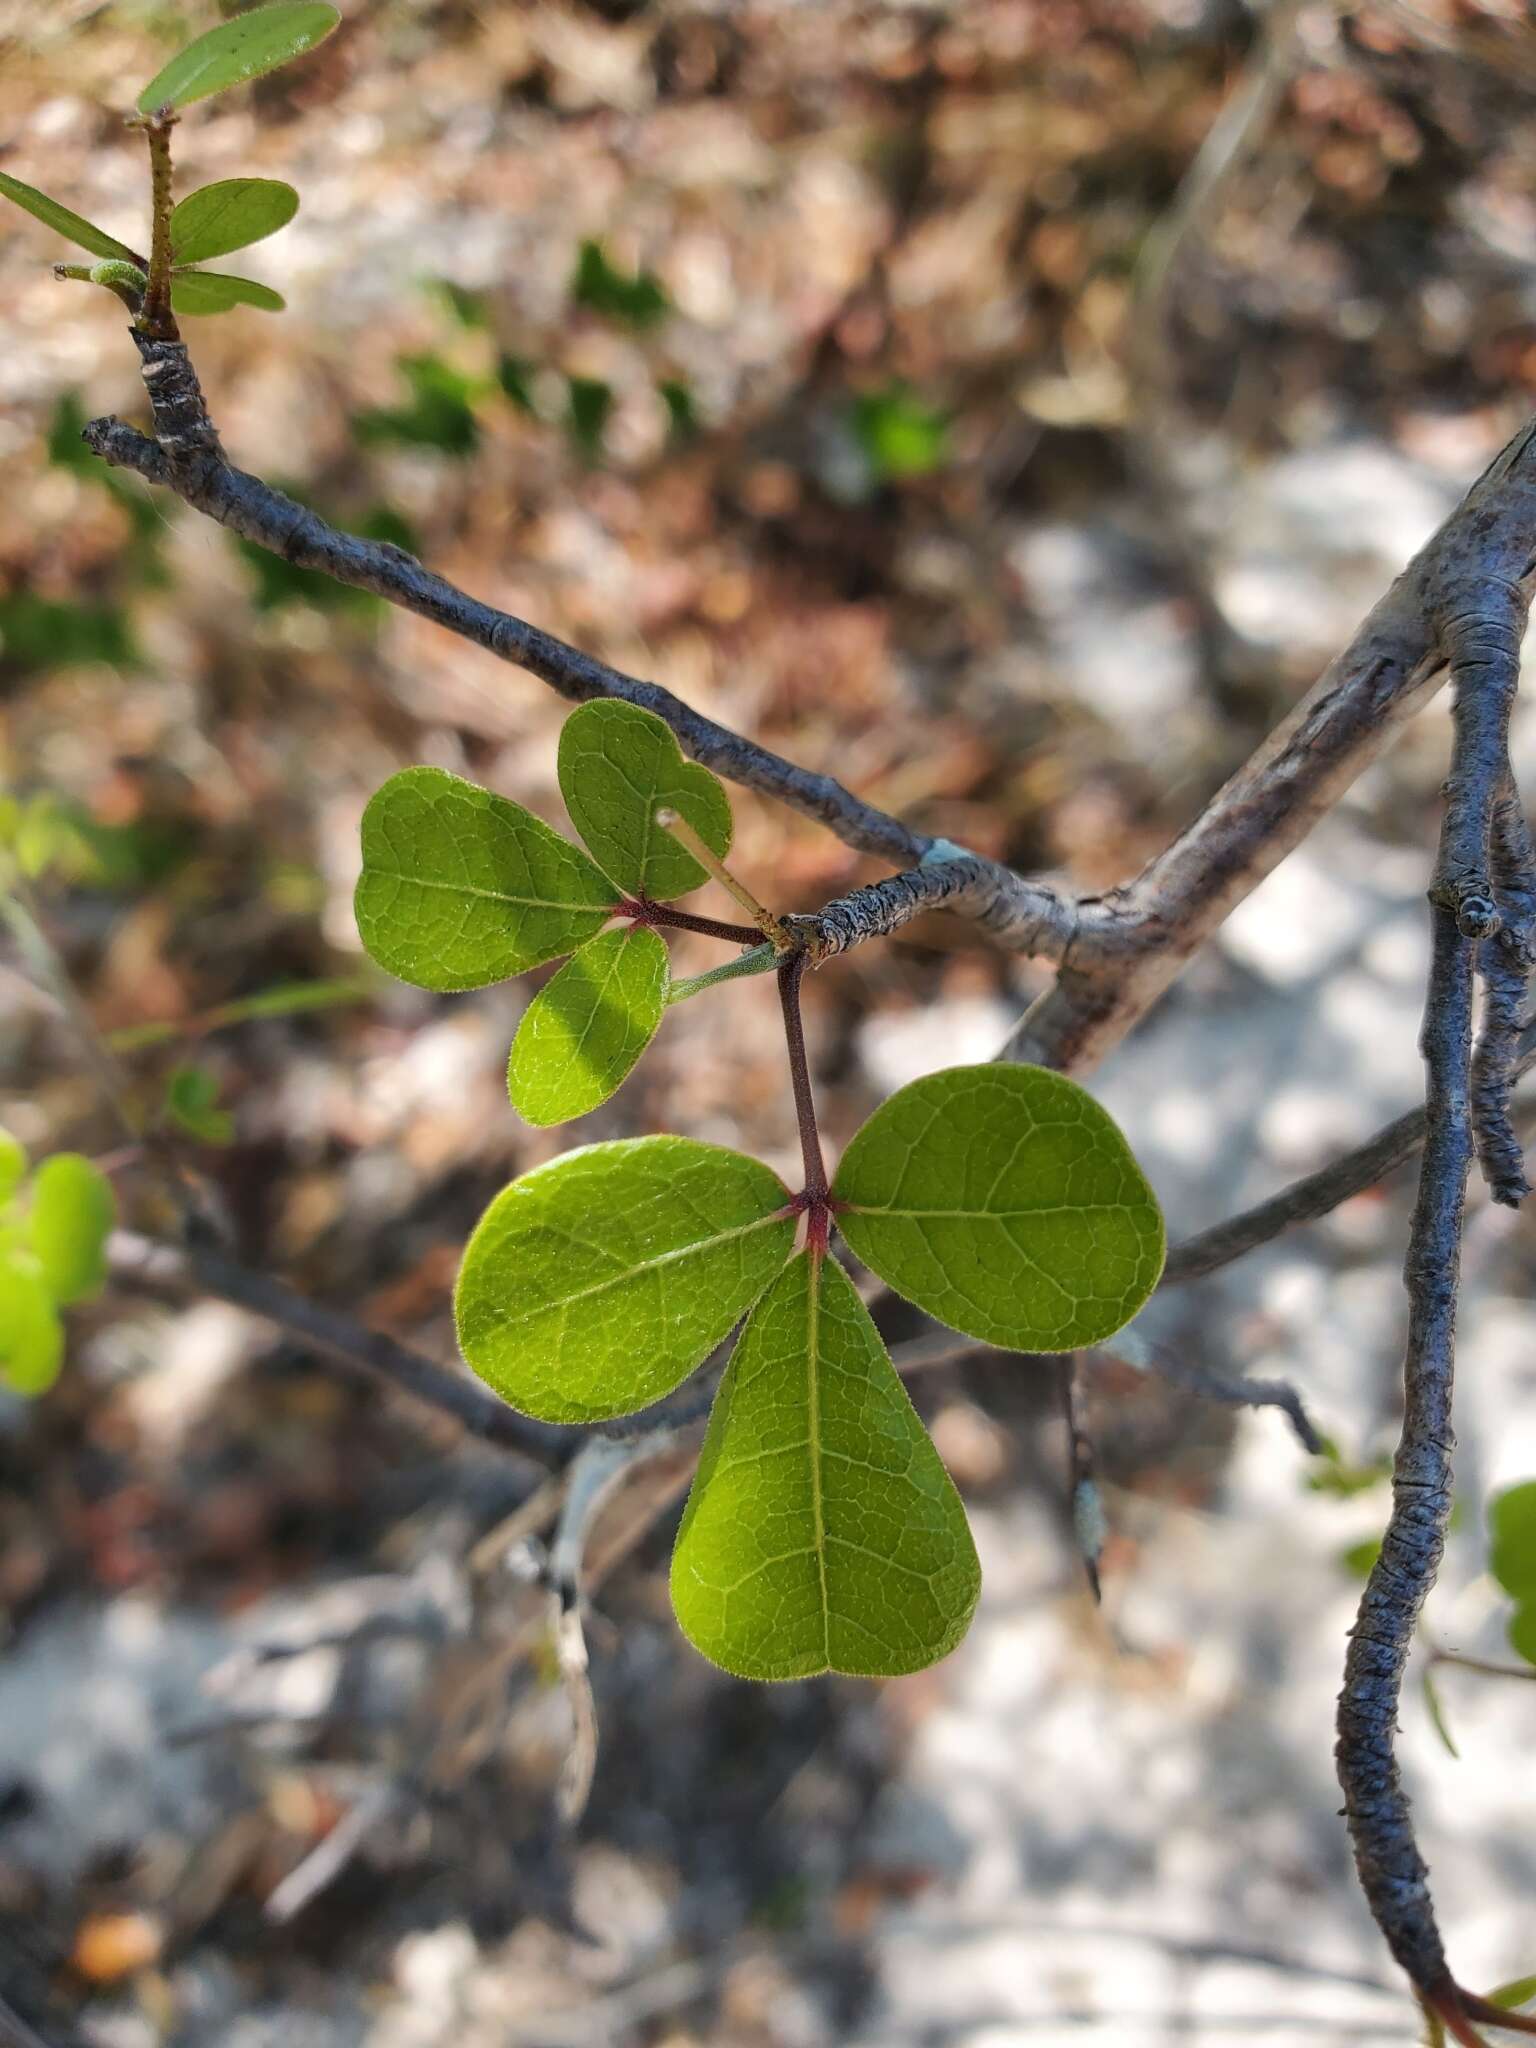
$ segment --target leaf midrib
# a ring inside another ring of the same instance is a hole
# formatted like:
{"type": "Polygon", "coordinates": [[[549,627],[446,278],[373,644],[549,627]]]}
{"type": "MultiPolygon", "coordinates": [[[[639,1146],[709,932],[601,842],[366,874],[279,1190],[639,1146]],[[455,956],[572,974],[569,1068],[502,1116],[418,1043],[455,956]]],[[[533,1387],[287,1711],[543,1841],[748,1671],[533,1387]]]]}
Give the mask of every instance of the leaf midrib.
{"type": "Polygon", "coordinates": [[[469,883],[450,882],[381,868],[375,865],[365,869],[365,877],[394,880],[414,887],[462,896],[466,895],[491,902],[554,910],[600,912],[610,916],[618,906],[617,898],[612,905],[587,901],[573,902],[558,901],[529,896],[520,896],[483,888],[469,883]]]}
{"type": "Polygon", "coordinates": [[[564,1311],[574,1304],[591,1299],[642,1274],[653,1272],[687,1257],[734,1241],[772,1224],[783,1221],[790,1212],[785,1205],[770,1214],[711,1237],[693,1241],[635,1265],[571,1294],[542,1304],[518,1316],[500,1316],[489,1326],[499,1331],[513,1328],[547,1314],[564,1311]]]}
{"type": "Polygon", "coordinates": [[[810,1262],[808,1297],[807,1370],[808,1441],[811,1481],[813,1540],[823,1621],[823,1659],[825,1667],[831,1668],[830,1629],[830,1604],[826,1564],[826,1541],[821,1466],[822,1455],[819,1368],[819,1337],[822,1261],[812,1252],[806,1252],[810,1262]]]}
{"type": "Polygon", "coordinates": [[[839,1207],[850,1214],[912,1218],[951,1218],[959,1220],[1003,1221],[1015,1218],[1063,1214],[1079,1214],[1088,1210],[1133,1208],[1138,1205],[1130,1201],[1104,1201],[1059,1203],[1007,1209],[918,1208],[894,1205],[875,1205],[843,1201],[839,1207]]]}

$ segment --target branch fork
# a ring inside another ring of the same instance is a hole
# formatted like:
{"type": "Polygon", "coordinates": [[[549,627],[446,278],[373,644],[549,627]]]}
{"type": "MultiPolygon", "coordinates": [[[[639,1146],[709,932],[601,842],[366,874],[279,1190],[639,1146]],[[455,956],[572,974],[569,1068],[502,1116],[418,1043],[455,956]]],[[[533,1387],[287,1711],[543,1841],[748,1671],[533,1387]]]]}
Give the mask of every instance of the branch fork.
{"type": "MultiPolygon", "coordinates": [[[[1519,431],[1369,616],[1351,644],[1265,744],[1136,880],[1106,896],[1077,898],[914,830],[845,790],[702,717],[665,689],[614,670],[523,621],[475,600],[397,549],[343,533],[225,460],[188,357],[170,332],[136,332],[157,438],[107,418],[85,428],[86,445],[282,557],[383,597],[538,675],[573,703],[610,694],[661,715],[694,760],[819,820],[848,844],[903,868],[810,916],[778,920],[748,904],[754,927],[719,928],[743,944],[765,932],[775,949],[806,1169],[803,1203],[813,1244],[824,1250],[831,1217],[798,1012],[804,969],[939,906],[960,912],[1010,948],[1058,963],[1058,979],[1017,1028],[1003,1056],[1082,1072],[1115,1048],[1243,899],[1306,835],[1450,672],[1456,695],[1456,747],[1431,898],[1434,954],[1423,1038],[1427,1075],[1427,1140],[1406,1270],[1410,1307],[1404,1419],[1390,1526],[1349,1647],[1336,1753],[1356,1860],[1373,1915],[1426,2005],[1461,2042],[1476,2041],[1475,2020],[1536,2032],[1536,2021],[1501,2012],[1459,1988],[1448,1969],[1394,1754],[1403,1667],[1420,1608],[1438,1568],[1450,1496],[1451,1382],[1460,1237],[1471,1158],[1479,1157],[1495,1200],[1518,1203],[1527,1187],[1508,1105],[1525,991],[1536,947],[1536,862],[1508,763],[1507,734],[1526,607],[1536,574],[1536,422],[1519,431]],[[1485,986],[1484,1020],[1473,1051],[1474,987],[1485,986]]],[[[624,914],[659,923],[658,906],[630,905],[624,914]]]]}

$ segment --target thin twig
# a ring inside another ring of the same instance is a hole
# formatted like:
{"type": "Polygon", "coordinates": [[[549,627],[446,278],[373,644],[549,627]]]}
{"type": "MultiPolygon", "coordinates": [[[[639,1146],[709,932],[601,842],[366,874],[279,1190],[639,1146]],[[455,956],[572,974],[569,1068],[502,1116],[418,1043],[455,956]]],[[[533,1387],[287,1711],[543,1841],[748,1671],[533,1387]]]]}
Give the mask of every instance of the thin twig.
{"type": "MultiPolygon", "coordinates": [[[[1423,1145],[1426,1127],[1425,1109],[1419,1107],[1393,1120],[1363,1144],[1327,1166],[1301,1178],[1259,1204],[1175,1244],[1169,1251],[1159,1287],[1170,1287],[1200,1279],[1255,1250],[1293,1226],[1324,1217],[1355,1196],[1377,1185],[1387,1174],[1413,1156],[1423,1145]]],[[[1536,1062],[1536,1023],[1528,1024],[1517,1039],[1510,1079],[1525,1075],[1536,1062]]],[[[1526,1103],[1520,1113],[1526,1123],[1536,1116],[1536,1103],[1526,1103]]]]}
{"type": "Polygon", "coordinates": [[[1431,1644],[1429,1651],[1429,1662],[1433,1667],[1450,1666],[1486,1676],[1536,1683],[1536,1665],[1512,1665],[1468,1655],[1431,1644]]]}
{"type": "Polygon", "coordinates": [[[107,1248],[113,1277],[125,1284],[197,1292],[225,1300],[275,1324],[302,1343],[445,1414],[471,1434],[503,1450],[512,1451],[546,1467],[561,1465],[588,1434],[583,1430],[538,1422],[519,1415],[475,1380],[455,1372],[387,1336],[313,1302],[267,1276],[248,1269],[214,1247],[199,1244],[180,1249],[124,1232],[114,1232],[107,1248]]]}
{"type": "Polygon", "coordinates": [[[676,1430],[663,1428],[627,1438],[593,1437],[575,1458],[549,1557],[550,1622],[558,1666],[572,1716],[572,1738],[562,1766],[556,1797],[557,1814],[565,1828],[575,1828],[588,1802],[598,1757],[599,1725],[591,1684],[584,1624],[586,1608],[584,1569],[589,1536],[599,1514],[634,1465],[667,1453],[677,1442],[676,1430]]]}
{"type": "Polygon", "coordinates": [[[1107,1533],[1105,1510],[1097,1478],[1094,1447],[1080,1419],[1077,1387],[1078,1355],[1069,1353],[1059,1359],[1060,1385],[1068,1447],[1068,1500],[1074,1537],[1094,1604],[1102,1604],[1101,1564],[1107,1533]]]}
{"type": "MultiPolygon", "coordinates": [[[[1303,1448],[1314,1455],[1323,1444],[1297,1391],[1283,1380],[1254,1379],[1237,1373],[1224,1373],[1200,1364],[1169,1347],[1151,1344],[1131,1325],[1107,1343],[1092,1347],[1090,1354],[1128,1367],[1134,1371],[1165,1380],[1218,1404],[1253,1409],[1274,1407],[1286,1416],[1303,1448]]],[[[995,1356],[1021,1364],[1042,1362],[1046,1355],[999,1351],[977,1340],[937,1333],[893,1346],[892,1361],[901,1376],[995,1356]]]]}
{"type": "Polygon", "coordinates": [[[0,1998],[0,2035],[14,2043],[16,2048],[49,2048],[49,2044],[2,1998],[0,1998]]]}
{"type": "Polygon", "coordinates": [[[401,1793],[393,1781],[385,1780],[362,1795],[313,1849],[271,1892],[264,1905],[264,1917],[273,1925],[288,1925],[341,1874],[370,1832],[396,1807],[401,1793]]]}
{"type": "MultiPolygon", "coordinates": [[[[186,398],[198,387],[185,347],[163,347],[151,358],[144,338],[136,334],[155,420],[155,440],[111,417],[88,423],[83,440],[101,459],[172,489],[194,508],[295,565],[308,567],[432,620],[504,660],[531,671],[572,703],[613,696],[662,716],[692,757],[734,781],[780,800],[819,821],[851,847],[901,863],[920,863],[936,842],[854,795],[833,778],[807,771],[694,711],[665,688],[627,675],[516,617],[476,600],[396,546],[347,534],[259,479],[226,463],[216,439],[196,449],[188,445],[186,398]],[[167,403],[175,394],[182,401],[178,414],[167,403]]],[[[1072,906],[1050,889],[976,856],[999,902],[1018,903],[1028,928],[1039,933],[1037,949],[1058,952],[1070,941],[1076,922],[1072,906]]],[[[199,391],[197,411],[207,420],[199,391]]]]}

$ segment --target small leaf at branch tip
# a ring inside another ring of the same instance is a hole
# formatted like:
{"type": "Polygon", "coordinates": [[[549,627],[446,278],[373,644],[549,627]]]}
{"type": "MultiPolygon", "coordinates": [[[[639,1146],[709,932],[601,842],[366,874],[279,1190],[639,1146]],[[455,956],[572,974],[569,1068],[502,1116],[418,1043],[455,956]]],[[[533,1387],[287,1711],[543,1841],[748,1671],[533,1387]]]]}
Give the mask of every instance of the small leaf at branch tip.
{"type": "Polygon", "coordinates": [[[1149,1297],[1162,1269],[1165,1245],[1163,1219],[1155,1197],[1118,1127],[1091,1095],[1062,1076],[1037,1067],[993,1064],[944,1070],[903,1087],[864,1124],[845,1150],[832,1186],[839,1228],[853,1252],[895,1291],[967,1336],[1007,1349],[1050,1353],[1101,1344],[1124,1327],[1149,1297]]]}
{"type": "Polygon", "coordinates": [[[731,805],[720,782],[706,767],[685,760],[670,727],[654,714],[618,699],[598,699],[579,708],[564,724],[559,744],[559,780],[569,814],[599,867],[629,896],[654,902],[667,901],[704,884],[708,870],[669,828],[680,825],[697,835],[698,844],[717,861],[729,851],[732,833],[731,805]]]}
{"type": "Polygon", "coordinates": [[[88,275],[93,283],[110,287],[124,286],[129,290],[143,292],[147,282],[146,273],[137,266],[122,260],[110,259],[91,266],[88,275]]]}
{"type": "Polygon", "coordinates": [[[278,4],[258,7],[210,29],[172,58],[141,92],[136,103],[140,114],[151,118],[259,77],[315,46],[337,27],[341,18],[338,9],[322,0],[278,0],[278,4]]]}

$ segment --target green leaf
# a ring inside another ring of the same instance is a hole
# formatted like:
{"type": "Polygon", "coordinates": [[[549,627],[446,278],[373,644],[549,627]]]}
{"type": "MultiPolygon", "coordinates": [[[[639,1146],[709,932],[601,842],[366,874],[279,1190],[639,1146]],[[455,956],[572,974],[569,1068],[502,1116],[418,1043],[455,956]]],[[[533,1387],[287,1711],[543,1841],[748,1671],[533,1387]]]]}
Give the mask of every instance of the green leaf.
{"type": "Polygon", "coordinates": [[[786,1189],[772,1172],[755,1160],[717,1146],[671,1135],[593,1145],[571,1152],[511,1183],[484,1213],[467,1248],[454,1300],[460,1345],[469,1364],[509,1403],[530,1416],[567,1423],[593,1422],[636,1411],[664,1397],[697,1367],[771,1282],[791,1251],[796,1224],[786,1189]]]}
{"type": "Polygon", "coordinates": [[[11,1133],[0,1127],[0,1207],[13,1197],[20,1185],[27,1169],[27,1155],[25,1149],[11,1133]]]}
{"type": "Polygon", "coordinates": [[[298,211],[299,199],[296,189],[282,181],[260,178],[242,178],[218,181],[192,193],[175,207],[170,223],[173,262],[179,265],[202,262],[257,242],[284,227],[298,211]]]}
{"type": "Polygon", "coordinates": [[[641,330],[654,325],[670,312],[670,301],[664,288],[653,273],[643,270],[628,277],[610,262],[599,240],[583,241],[571,287],[573,300],[608,319],[641,330]]]}
{"type": "Polygon", "coordinates": [[[176,55],[139,94],[138,111],[149,116],[164,108],[181,107],[261,76],[315,46],[335,29],[341,18],[336,7],[313,0],[287,0],[244,13],[206,32],[176,55]]]}
{"type": "Polygon", "coordinates": [[[133,250],[38,190],[0,171],[0,193],[67,239],[99,256],[137,264],[140,260],[133,250]]]}
{"type": "Polygon", "coordinates": [[[1486,1994],[1487,2002],[1506,2010],[1514,2010],[1536,1999],[1536,1975],[1529,1975],[1507,1982],[1486,1994]]]}
{"type": "Polygon", "coordinates": [[[1423,1698],[1431,1724],[1444,1747],[1453,1759],[1459,1760],[1459,1753],[1449,1728],[1438,1688],[1435,1683],[1432,1670],[1425,1668],[1421,1680],[1423,1698]]]}
{"type": "Polygon", "coordinates": [[[210,315],[228,311],[242,305],[270,311],[282,311],[286,303],[281,294],[261,283],[231,274],[186,269],[174,271],[171,280],[171,301],[174,312],[194,316],[210,315]]]}
{"type": "Polygon", "coordinates": [[[680,439],[690,438],[699,431],[698,411],[689,384],[682,379],[663,379],[658,382],[657,389],[667,409],[671,434],[680,439]]]}
{"type": "Polygon", "coordinates": [[[20,1262],[0,1260],[0,1378],[15,1392],[29,1396],[43,1393],[56,1381],[63,1361],[64,1331],[47,1288],[36,1273],[20,1262]]]}
{"type": "Polygon", "coordinates": [[[89,1160],[78,1154],[60,1152],[43,1161],[34,1176],[27,1225],[28,1242],[39,1264],[42,1281],[58,1305],[67,1306],[96,1294],[106,1279],[105,1242],[116,1218],[116,1202],[110,1182],[89,1160]]]}
{"type": "Polygon", "coordinates": [[[1507,1638],[1512,1649],[1527,1663],[1536,1665],[1536,1599],[1518,1604],[1507,1623],[1507,1638]]]}
{"type": "Polygon", "coordinates": [[[215,1076],[203,1067],[188,1065],[175,1068],[166,1081],[165,1108],[168,1118],[190,1135],[205,1143],[221,1146],[229,1144],[235,1135],[234,1119],[228,1111],[218,1107],[219,1084],[215,1076]]]}
{"type": "Polygon", "coordinates": [[[944,415],[925,404],[903,386],[894,386],[883,392],[861,396],[855,403],[853,419],[855,434],[874,475],[883,482],[903,481],[927,475],[943,464],[948,455],[948,426],[944,415]]]}
{"type": "Polygon", "coordinates": [[[733,831],[730,805],[722,785],[708,769],[685,760],[670,728],[658,717],[620,699],[599,699],[582,706],[565,722],[559,745],[559,780],[569,814],[600,867],[631,897],[665,902],[702,885],[708,879],[702,867],[654,820],[657,807],[670,806],[684,818],[718,857],[728,852],[733,831]]]}
{"type": "Polygon", "coordinates": [[[532,379],[537,367],[532,361],[503,352],[498,358],[496,372],[497,383],[505,396],[520,410],[531,415],[536,411],[532,388],[532,379]]]}
{"type": "Polygon", "coordinates": [[[921,1669],[952,1650],[966,1632],[979,1591],[980,1571],[963,1506],[851,1283],[834,1260],[801,1252],[752,1313],[720,1388],[675,1550],[670,1580],[674,1605],[683,1632],[707,1658],[738,1676],[762,1680],[797,1679],[830,1670],[864,1676],[889,1676],[921,1669]]]}
{"type": "Polygon", "coordinates": [[[619,1088],[653,1037],[666,1007],[668,960],[666,947],[654,931],[632,926],[603,933],[583,946],[533,999],[521,1021],[509,1058],[508,1083],[512,1103],[529,1123],[543,1127],[563,1122],[597,1107],[619,1088]]]}
{"type": "Polygon", "coordinates": [[[1495,1579],[1516,1602],[1536,1601],[1536,1481],[1528,1481],[1503,1490],[1489,1501],[1488,1516],[1491,1541],[1489,1567],[1495,1579]]]}
{"type": "Polygon", "coordinates": [[[613,388],[604,380],[572,375],[567,378],[568,426],[572,440],[587,458],[594,460],[601,451],[605,428],[615,401],[613,388]]]}
{"type": "Polygon", "coordinates": [[[582,852],[522,807],[437,768],[416,767],[393,776],[372,797],[362,819],[363,868],[354,903],[359,931],[370,957],[403,980],[439,993],[488,986],[573,949],[598,932],[618,905],[618,892],[582,852]]]}
{"type": "Polygon", "coordinates": [[[485,388],[484,380],[470,376],[435,354],[398,357],[396,367],[410,390],[410,403],[401,406],[365,409],[353,415],[350,427],[361,446],[394,445],[434,447],[455,458],[467,458],[477,447],[481,432],[474,404],[485,388]]]}
{"type": "Polygon", "coordinates": [[[1379,1537],[1371,1537],[1345,1547],[1339,1554],[1339,1562],[1343,1569],[1352,1576],[1364,1579],[1369,1577],[1381,1552],[1383,1540],[1379,1537]]]}
{"type": "Polygon", "coordinates": [[[888,1285],[938,1319],[984,1342],[1022,1351],[1065,1351],[1105,1340],[1130,1320],[1151,1293],[1164,1264],[1164,1225],[1156,1200],[1115,1122],[1084,1090],[1059,1075],[1037,1067],[994,1064],[951,1069],[925,1077],[898,1091],[853,1137],[833,1182],[838,1224],[852,1250],[888,1285]]]}

